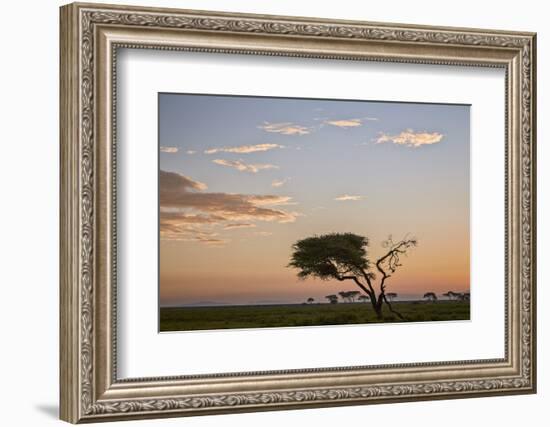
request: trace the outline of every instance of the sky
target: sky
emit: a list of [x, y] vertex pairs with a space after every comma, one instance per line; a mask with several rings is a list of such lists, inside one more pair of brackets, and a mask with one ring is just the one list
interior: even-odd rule
[[333, 232], [350, 232], [370, 238], [369, 257], [374, 261], [385, 253], [381, 244], [390, 234], [396, 241], [406, 236], [417, 238], [419, 243], [403, 260], [400, 268], [387, 282], [387, 292], [395, 292], [403, 299], [421, 298], [424, 292], [469, 291], [470, 134], [470, 106], [461, 105], [379, 102], [359, 100], [333, 100], [227, 96], [160, 93], [159, 98], [159, 166], [160, 306], [300, 303], [311, 297], [320, 302], [329, 302], [323, 297], [344, 290], [356, 290], [352, 284], [334, 281], [298, 280], [295, 270], [288, 268], [292, 244], [303, 238]]

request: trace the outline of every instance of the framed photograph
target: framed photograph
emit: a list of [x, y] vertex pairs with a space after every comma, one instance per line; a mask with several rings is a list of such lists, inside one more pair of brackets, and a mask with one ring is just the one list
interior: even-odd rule
[[[470, 146], [470, 105], [444, 104], [167, 93], [159, 93], [159, 213], [160, 259], [159, 268], [160, 332], [427, 321], [470, 320]], [[406, 227], [423, 236], [421, 245]], [[393, 230], [401, 237], [384, 236], [384, 230]]]
[[61, 7], [61, 347], [60, 352], [61, 418], [72, 423], [221, 413], [529, 393], [536, 392], [535, 217], [535, 34], [529, 33], [87, 4], [73, 4]]

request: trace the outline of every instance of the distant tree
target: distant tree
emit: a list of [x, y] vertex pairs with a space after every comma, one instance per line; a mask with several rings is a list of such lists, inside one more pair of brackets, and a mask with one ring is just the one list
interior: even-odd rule
[[348, 291], [348, 297], [350, 298], [351, 302], [355, 302], [355, 298], [358, 298], [361, 294], [361, 292], [359, 291]]
[[449, 300], [456, 299], [456, 298], [458, 294], [453, 291], [449, 291], [441, 295], [447, 297]]
[[470, 299], [470, 293], [457, 293], [456, 295], [456, 299], [459, 301], [463, 302], [471, 300]]
[[349, 301], [349, 295], [347, 291], [340, 291], [339, 293], [338, 291], [338, 295], [343, 299], [341, 300], [348, 301]]
[[359, 291], [341, 291], [338, 293], [343, 300], [350, 303], [355, 302], [356, 298], [360, 298], [361, 292]]
[[437, 301], [437, 295], [433, 292], [428, 292], [424, 294], [423, 298], [427, 300], [428, 301], [433, 302]]
[[309, 304], [313, 304], [314, 300], [315, 302], [314, 298], [310, 297], [307, 299], [307, 303]]
[[390, 292], [386, 294], [386, 295], [390, 302], [393, 302], [394, 299], [397, 298], [398, 294], [396, 293]]
[[[289, 266], [297, 269], [299, 278], [315, 277], [324, 280], [334, 279], [340, 281], [351, 280], [368, 296], [378, 319], [382, 319], [382, 308], [385, 303], [389, 310], [402, 319], [405, 319], [401, 314], [394, 310], [386, 295], [386, 282], [396, 271], [401, 265], [401, 259], [409, 250], [417, 245], [417, 240], [413, 238], [406, 238], [395, 243], [390, 236], [383, 244], [386, 253], [372, 264], [367, 253], [368, 241], [366, 237], [350, 233], [332, 233], [324, 235], [306, 238], [298, 241], [292, 246], [293, 250]], [[374, 267], [381, 275], [377, 290], [375, 290], [375, 280]]]
[[337, 304], [338, 302], [338, 296], [336, 295], [328, 295], [324, 297], [327, 299], [328, 299], [330, 304]]
[[369, 301], [369, 297], [366, 295], [362, 294], [358, 296], [358, 300], [362, 302], [367, 302]]

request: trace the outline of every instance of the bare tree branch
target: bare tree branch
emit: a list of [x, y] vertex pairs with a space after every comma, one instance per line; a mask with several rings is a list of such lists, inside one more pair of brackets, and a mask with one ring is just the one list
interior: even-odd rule
[[391, 273], [393, 273], [402, 265], [400, 262], [400, 255], [405, 254], [409, 248], [417, 245], [417, 240], [414, 238], [406, 238], [396, 243], [394, 243], [390, 235], [387, 240], [383, 242], [383, 246], [389, 248], [388, 252], [376, 261], [376, 268], [382, 275], [380, 283], [380, 293], [378, 299], [378, 304], [381, 305], [384, 301], [391, 312], [397, 315], [403, 320], [405, 320], [403, 316], [392, 308], [391, 303], [387, 300], [385, 292], [386, 288], [385, 282], [391, 275], [384, 269], [385, 264]]

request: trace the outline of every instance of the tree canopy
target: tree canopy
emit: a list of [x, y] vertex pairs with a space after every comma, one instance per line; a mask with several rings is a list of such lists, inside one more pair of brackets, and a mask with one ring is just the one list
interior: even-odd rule
[[348, 274], [362, 275], [363, 271], [369, 268], [369, 263], [367, 255], [368, 238], [350, 233], [333, 233], [324, 235], [306, 238], [297, 242], [293, 246], [293, 252], [289, 266], [299, 269], [297, 276], [303, 279], [312, 276], [322, 280], [339, 279]]
[[423, 295], [423, 298], [428, 300], [431, 301], [436, 301], [438, 299], [436, 294], [433, 292], [428, 292]]

